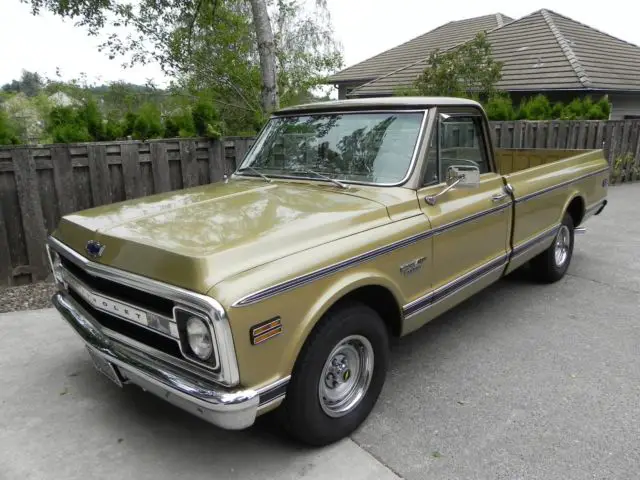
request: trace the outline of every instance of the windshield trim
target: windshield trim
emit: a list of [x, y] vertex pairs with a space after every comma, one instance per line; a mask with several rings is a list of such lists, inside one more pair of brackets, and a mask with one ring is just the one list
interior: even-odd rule
[[[386, 187], [394, 187], [404, 185], [412, 176], [422, 144], [429, 112], [430, 108], [410, 109], [395, 108], [391, 109], [362, 109], [329, 111], [299, 112], [279, 115], [274, 113], [258, 134], [255, 141], [247, 153], [241, 165], [238, 166], [232, 176], [259, 178], [257, 175], [246, 174], [246, 172], [239, 172], [243, 165], [252, 159], [258, 144], [258, 140], [265, 133], [272, 121], [278, 118], [297, 116], [312, 116], [317, 115], [340, 114], [377, 113], [423, 113], [422, 119], [420, 123], [419, 130], [412, 154], [410, 163], [405, 175], [399, 182], [391, 183], [381, 183], [339, 179], [340, 182], [347, 184]], [[282, 174], [269, 174], [269, 178], [274, 180], [281, 179], [310, 180], [329, 182], [329, 180], [325, 180], [317, 177], [293, 176]]]

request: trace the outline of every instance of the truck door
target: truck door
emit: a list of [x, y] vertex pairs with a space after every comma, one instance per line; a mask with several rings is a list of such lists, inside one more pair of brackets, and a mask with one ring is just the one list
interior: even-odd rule
[[[419, 201], [422, 211], [428, 218], [433, 229], [432, 278], [433, 283], [430, 297], [424, 299], [422, 305], [413, 306], [416, 313], [422, 308], [428, 320], [467, 298], [499, 278], [503, 272], [507, 261], [511, 223], [511, 198], [504, 189], [504, 182], [495, 167], [487, 139], [489, 133], [482, 112], [472, 107], [463, 109], [439, 109], [432, 129], [422, 188], [418, 189]], [[447, 170], [451, 167], [472, 165], [479, 169], [479, 185], [474, 188], [453, 188], [445, 192]]]

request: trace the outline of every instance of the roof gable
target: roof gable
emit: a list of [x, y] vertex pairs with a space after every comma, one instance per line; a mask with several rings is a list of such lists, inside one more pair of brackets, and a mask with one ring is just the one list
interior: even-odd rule
[[[640, 48], [549, 10], [542, 9], [489, 32], [486, 37], [491, 42], [494, 59], [504, 62], [502, 76], [497, 86], [508, 91], [604, 89], [640, 90]], [[351, 92], [351, 96], [392, 95], [397, 88], [409, 87], [426, 67], [428, 61], [428, 52], [421, 60], [398, 69], [365, 84]]]
[[499, 13], [479, 17], [449, 22], [424, 34], [357, 64], [347, 68], [329, 77], [328, 83], [333, 83], [374, 79], [389, 72], [405, 66], [422, 58], [431, 51], [437, 49], [447, 49], [463, 42], [471, 39], [479, 32], [493, 29], [513, 20], [511, 18]]
[[640, 47], [633, 44], [617, 38], [552, 11], [547, 11], [548, 14], [575, 55], [578, 63], [585, 73], [588, 86], [592, 88], [640, 90]]

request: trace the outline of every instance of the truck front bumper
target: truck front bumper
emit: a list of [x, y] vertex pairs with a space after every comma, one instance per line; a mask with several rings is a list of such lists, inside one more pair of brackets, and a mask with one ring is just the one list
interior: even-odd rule
[[260, 396], [256, 390], [228, 390], [192, 372], [163, 361], [148, 354], [112, 340], [104, 334], [99, 323], [67, 293], [61, 291], [52, 296], [52, 302], [62, 316], [83, 340], [94, 359], [110, 367], [114, 367], [115, 382], [123, 384], [128, 383], [134, 384], [158, 396], [172, 404], [224, 429], [238, 430], [248, 427], [254, 423], [259, 406]]

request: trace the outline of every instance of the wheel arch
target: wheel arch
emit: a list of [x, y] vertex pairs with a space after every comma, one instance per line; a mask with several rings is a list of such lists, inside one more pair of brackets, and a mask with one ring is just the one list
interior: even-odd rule
[[580, 225], [585, 216], [586, 208], [586, 203], [582, 195], [578, 192], [574, 192], [568, 199], [564, 206], [562, 211], [562, 215], [568, 213], [572, 218], [574, 224], [574, 228]]
[[299, 339], [291, 344], [290, 351], [282, 358], [292, 360], [291, 368], [296, 361], [300, 353], [314, 329], [323, 318], [332, 310], [353, 301], [358, 301], [372, 308], [379, 314], [388, 330], [390, 337], [399, 337], [402, 330], [402, 307], [400, 289], [394, 282], [377, 272], [360, 271], [360, 272], [348, 275], [335, 282], [321, 293], [316, 301], [308, 310], [303, 320], [291, 338]]

